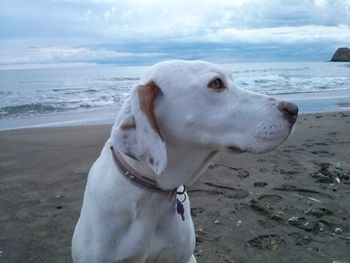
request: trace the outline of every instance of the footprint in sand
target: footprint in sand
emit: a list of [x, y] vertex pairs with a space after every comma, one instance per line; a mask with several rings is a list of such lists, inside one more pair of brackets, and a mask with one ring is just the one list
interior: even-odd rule
[[246, 246], [262, 250], [275, 250], [285, 242], [279, 235], [272, 234], [270, 235], [261, 235], [246, 242]]

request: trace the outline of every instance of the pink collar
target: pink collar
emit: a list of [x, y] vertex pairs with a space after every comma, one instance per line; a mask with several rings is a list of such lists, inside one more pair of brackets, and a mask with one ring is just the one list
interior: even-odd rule
[[157, 185], [157, 182], [142, 175], [137, 172], [129, 165], [127, 163], [122, 157], [120, 153], [111, 145], [110, 147], [115, 164], [123, 176], [135, 185], [145, 190], [153, 192], [172, 192], [177, 190], [165, 190], [161, 188]]

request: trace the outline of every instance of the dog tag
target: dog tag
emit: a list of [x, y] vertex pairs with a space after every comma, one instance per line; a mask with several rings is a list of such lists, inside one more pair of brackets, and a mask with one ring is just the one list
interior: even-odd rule
[[182, 203], [177, 199], [176, 210], [177, 208], [177, 213], [180, 214], [181, 217], [183, 221], [185, 220], [184, 213], [184, 207]]

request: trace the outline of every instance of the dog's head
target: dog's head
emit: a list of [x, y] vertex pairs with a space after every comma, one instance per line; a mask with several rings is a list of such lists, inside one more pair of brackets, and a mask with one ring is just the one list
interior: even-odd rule
[[168, 61], [157, 64], [149, 69], [140, 80], [140, 84], [134, 87], [129, 98], [120, 112], [112, 133], [112, 138], [116, 146], [126, 154], [134, 158], [146, 161], [158, 175], [166, 169], [166, 143], [189, 145], [198, 148], [207, 148], [214, 151], [263, 153], [273, 149], [287, 139], [297, 118], [298, 110], [297, 106], [291, 103], [277, 100], [271, 97], [241, 90], [234, 86], [230, 72], [216, 65], [201, 61]]

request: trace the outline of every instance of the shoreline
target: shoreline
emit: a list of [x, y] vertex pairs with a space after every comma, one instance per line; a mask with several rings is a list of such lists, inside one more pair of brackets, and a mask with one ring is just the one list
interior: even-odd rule
[[15, 117], [9, 118], [4, 118], [0, 119], [0, 131], [23, 129], [37, 128], [58, 127], [88, 126], [103, 125], [113, 124], [118, 113], [120, 109], [120, 106], [111, 106], [98, 108], [84, 111], [66, 112], [60, 112], [48, 114], [40, 114], [32, 116]]
[[[290, 263], [296, 258], [303, 263], [349, 262], [350, 258], [350, 166], [349, 162], [350, 150], [350, 112], [335, 112], [333, 113], [304, 114], [299, 117], [293, 134], [286, 142], [272, 152], [257, 155], [247, 154], [232, 155], [220, 153], [198, 181], [188, 189], [197, 242], [195, 253], [198, 262], [275, 263]], [[13, 130], [0, 132], [0, 200], [0, 232], [0, 259], [6, 262], [70, 262], [70, 246], [73, 229], [79, 215], [88, 172], [91, 166], [98, 156], [110, 133], [111, 125], [44, 128]]]
[[[82, 122], [69, 125], [63, 125], [65, 124], [60, 125], [56, 124], [50, 125], [45, 125], [22, 127], [10, 129], [0, 129], [0, 135], [6, 133], [21, 133], [27, 131], [48, 131], [58, 129], [56, 130], [73, 129], [71, 130], [80, 129], [89, 129], [94, 127], [97, 128], [105, 128], [110, 127], [111, 129], [115, 121], [114, 119], [109, 122], [103, 122], [99, 121], [93, 122], [85, 122], [87, 123]], [[299, 113], [298, 117], [298, 121], [304, 117], [321, 116], [329, 116], [339, 114], [345, 115], [350, 114], [350, 108], [343, 110], [340, 107], [338, 110], [334, 111], [323, 112], [323, 111], [319, 112], [315, 112]]]
[[[0, 118], [0, 131], [23, 129], [32, 128], [84, 126], [106, 125], [113, 124], [121, 107], [117, 105], [112, 106], [100, 107], [82, 111], [62, 112], [43, 114], [39, 114], [31, 116], [4, 117]], [[297, 104], [299, 108], [299, 113], [304, 114], [329, 113], [335, 112], [350, 111], [350, 89], [341, 91], [333, 92], [304, 93], [296, 94], [287, 94], [273, 95], [272, 97], [282, 100], [288, 100]]]

